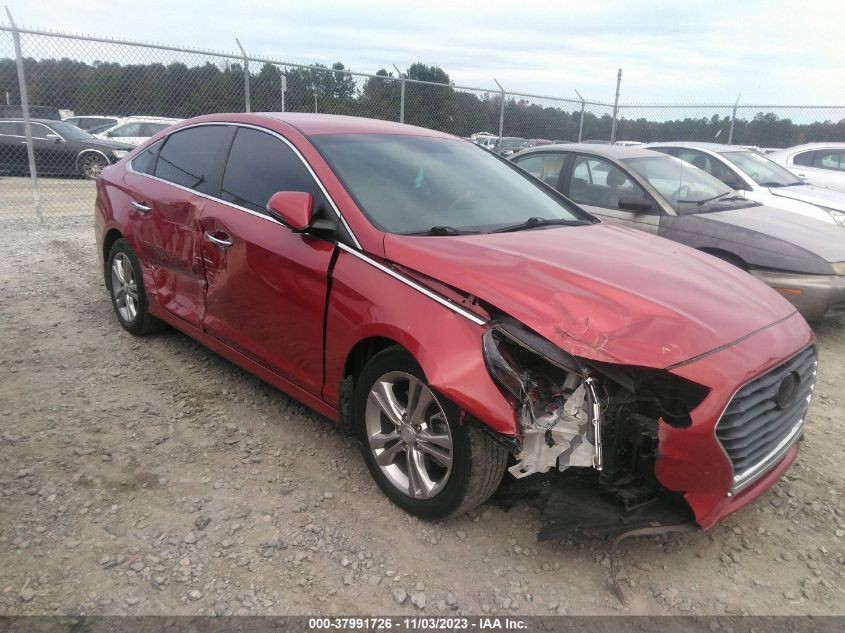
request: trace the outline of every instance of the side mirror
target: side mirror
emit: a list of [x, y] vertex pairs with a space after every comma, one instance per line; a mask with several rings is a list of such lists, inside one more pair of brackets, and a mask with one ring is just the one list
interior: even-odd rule
[[304, 192], [281, 191], [272, 195], [266, 206], [268, 213], [274, 218], [295, 232], [304, 232], [312, 225], [314, 201], [311, 194]]
[[652, 202], [643, 197], [637, 196], [623, 196], [618, 203], [618, 207], [621, 209], [641, 213], [654, 213], [654, 208]]
[[62, 142], [62, 137], [56, 134], [48, 134], [47, 133], [46, 138], [51, 140], [55, 143], [59, 143]]

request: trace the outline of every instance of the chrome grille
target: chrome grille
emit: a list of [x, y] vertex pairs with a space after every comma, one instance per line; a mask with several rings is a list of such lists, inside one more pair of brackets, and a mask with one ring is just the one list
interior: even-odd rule
[[[734, 472], [733, 492], [748, 485], [780, 459], [799, 438], [815, 383], [817, 363], [815, 349], [811, 346], [740, 388], [734, 396], [716, 426], [716, 436], [733, 464]], [[794, 387], [791, 397], [787, 397], [789, 390], [789, 381]]]

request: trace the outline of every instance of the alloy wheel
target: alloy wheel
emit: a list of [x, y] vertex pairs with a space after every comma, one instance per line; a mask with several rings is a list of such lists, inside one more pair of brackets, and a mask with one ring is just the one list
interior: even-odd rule
[[122, 319], [129, 323], [133, 322], [137, 316], [139, 295], [135, 272], [129, 257], [124, 252], [119, 252], [113, 257], [111, 269], [111, 288], [116, 307]]
[[445, 486], [451, 473], [453, 458], [453, 442], [446, 416], [435, 395], [422, 380], [406, 372], [392, 371], [381, 376], [373, 385], [369, 394], [365, 411], [366, 436], [377, 465], [386, 478], [397, 490], [415, 499], [429, 499], [437, 495]]
[[85, 177], [91, 179], [96, 179], [101, 173], [104, 167], [107, 166], [107, 161], [101, 156], [97, 154], [86, 154], [81, 161], [82, 172]]

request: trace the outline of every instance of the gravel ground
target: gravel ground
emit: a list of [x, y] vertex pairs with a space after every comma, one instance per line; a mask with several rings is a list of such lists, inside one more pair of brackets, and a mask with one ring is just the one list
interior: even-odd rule
[[90, 222], [82, 219], [47, 229], [0, 219], [0, 603], [1, 614], [503, 614], [845, 614], [845, 436], [842, 432], [845, 320], [819, 325], [820, 378], [799, 463], [771, 491], [709, 532], [634, 539], [621, 546], [620, 577], [629, 602], [623, 607], [609, 590], [609, 541], [581, 539], [536, 543], [539, 513], [522, 501], [507, 513], [494, 505], [443, 524], [421, 523], [391, 505], [370, 480], [354, 442], [338, 434], [327, 421], [175, 331], [137, 339], [120, 329], [101, 281]]

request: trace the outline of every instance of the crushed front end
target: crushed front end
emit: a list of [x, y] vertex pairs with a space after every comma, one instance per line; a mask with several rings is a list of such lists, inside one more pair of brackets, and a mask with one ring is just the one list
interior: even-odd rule
[[705, 529], [761, 494], [783, 474], [795, 457], [815, 379], [816, 361], [812, 333], [798, 313], [734, 343], [668, 368], [660, 369], [602, 362], [571, 355], [515, 321], [507, 318], [496, 320], [483, 336], [484, 361], [493, 379], [513, 405], [519, 426], [520, 444], [510, 471], [517, 479], [552, 470], [593, 469], [601, 497], [612, 501], [622, 515], [638, 512], [648, 522], [648, 509], [668, 500], [687, 506], [698, 525]]

